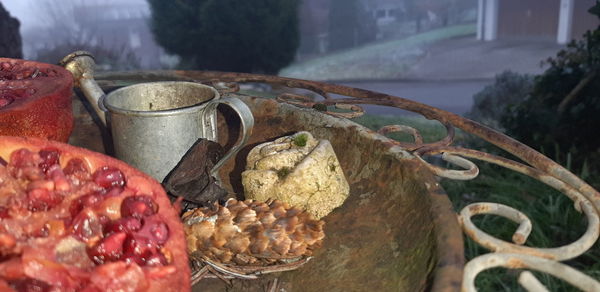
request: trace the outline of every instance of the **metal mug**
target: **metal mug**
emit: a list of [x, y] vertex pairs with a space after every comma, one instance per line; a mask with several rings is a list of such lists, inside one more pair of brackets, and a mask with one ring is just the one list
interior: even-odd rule
[[247, 141], [253, 128], [254, 118], [249, 108], [239, 99], [232, 97], [221, 97], [217, 90], [209, 86], [192, 82], [174, 81], [142, 83], [121, 88], [105, 95], [93, 78], [94, 61], [90, 53], [78, 51], [67, 56], [61, 62], [73, 75], [83, 92], [103, 123], [110, 128], [116, 157], [152, 176], [161, 182], [199, 138], [205, 138], [213, 141], [217, 141], [216, 109], [219, 104], [229, 105], [240, 117], [242, 136], [241, 140], [227, 152], [221, 160], [211, 169], [211, 174], [218, 179], [218, 171], [225, 162], [236, 154]]

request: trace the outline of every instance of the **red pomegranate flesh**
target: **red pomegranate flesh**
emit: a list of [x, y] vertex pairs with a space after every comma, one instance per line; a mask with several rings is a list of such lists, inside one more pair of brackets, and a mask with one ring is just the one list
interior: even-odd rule
[[37, 137], [66, 142], [70, 136], [73, 126], [73, 117], [71, 100], [73, 81], [72, 74], [60, 66], [18, 59], [0, 58], [0, 135]]
[[120, 161], [104, 155], [61, 143], [34, 138], [0, 136], [0, 291], [190, 291], [190, 274], [182, 224], [177, 211], [171, 204], [160, 184], [148, 176]]

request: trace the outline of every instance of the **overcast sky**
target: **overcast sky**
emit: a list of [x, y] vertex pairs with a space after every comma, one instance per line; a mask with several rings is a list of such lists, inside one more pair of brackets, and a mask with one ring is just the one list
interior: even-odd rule
[[87, 2], [98, 3], [96, 2], [105, 3], [117, 2], [122, 3], [147, 3], [146, 0], [0, 0], [0, 1], [13, 17], [16, 17], [21, 23], [21, 31], [25, 30], [32, 27], [43, 25], [43, 23], [40, 23], [38, 13], [43, 13], [43, 11], [36, 9], [39, 4], [46, 1], [56, 3], [56, 5], [64, 5], [70, 2], [83, 3]]
[[22, 27], [29, 26], [33, 24], [32, 20], [35, 18], [28, 17], [28, 10], [30, 10], [30, 4], [31, 0], [1, 0], [3, 5], [9, 12], [12, 16], [18, 18], [21, 23]]

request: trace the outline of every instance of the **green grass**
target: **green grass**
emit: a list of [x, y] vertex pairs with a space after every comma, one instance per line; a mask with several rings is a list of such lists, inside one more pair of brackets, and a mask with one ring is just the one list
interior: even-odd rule
[[435, 42], [456, 37], [471, 35], [476, 32], [475, 24], [466, 24], [447, 27], [433, 30], [401, 39], [372, 44], [331, 54], [288, 66], [280, 71], [279, 76], [315, 80], [368, 79], [388, 79], [400, 77], [425, 54], [426, 46]]
[[[498, 166], [474, 160], [480, 169], [480, 175], [471, 181], [457, 181], [444, 179], [440, 182], [448, 194], [457, 213], [469, 203], [480, 202], [489, 202], [500, 203], [518, 209], [529, 217], [533, 225], [533, 230], [525, 245], [542, 248], [557, 247], [574, 242], [586, 231], [587, 221], [584, 215], [573, 209], [573, 203], [568, 197], [536, 180]], [[438, 123], [419, 117], [384, 117], [367, 115], [353, 120], [375, 130], [386, 124], [404, 124], [418, 128], [426, 141], [434, 141], [445, 135], [445, 128]], [[520, 271], [495, 268], [481, 273], [476, 280], [476, 287], [481, 291], [526, 291], [516, 282]], [[510, 242], [517, 225], [511, 221], [498, 216], [488, 215], [479, 215], [471, 219], [479, 228], [494, 236]], [[600, 279], [600, 244], [596, 243], [592, 249], [573, 260], [563, 262], [597, 279]], [[537, 278], [551, 291], [580, 291], [563, 281], [547, 274], [534, 272]], [[465, 236], [465, 255], [467, 260], [490, 252]], [[456, 143], [468, 143], [465, 135], [459, 133]], [[405, 141], [412, 141], [407, 136], [390, 136]]]

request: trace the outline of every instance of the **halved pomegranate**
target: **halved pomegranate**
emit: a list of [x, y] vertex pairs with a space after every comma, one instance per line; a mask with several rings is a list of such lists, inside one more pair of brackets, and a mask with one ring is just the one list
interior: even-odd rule
[[66, 142], [70, 136], [73, 126], [73, 117], [71, 100], [73, 81], [72, 74], [63, 68], [54, 65], [18, 59], [0, 58], [0, 135], [37, 137]]
[[182, 223], [175, 208], [171, 204], [160, 184], [148, 176], [120, 161], [104, 155], [61, 143], [34, 138], [0, 136], [0, 291], [190, 291], [190, 273]]

